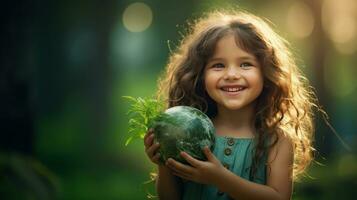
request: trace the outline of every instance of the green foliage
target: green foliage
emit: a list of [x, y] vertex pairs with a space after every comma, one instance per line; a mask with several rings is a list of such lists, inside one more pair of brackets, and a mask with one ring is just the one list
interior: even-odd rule
[[130, 96], [123, 96], [123, 97], [131, 102], [131, 106], [127, 114], [130, 116], [129, 123], [129, 131], [130, 137], [126, 140], [125, 145], [128, 145], [132, 139], [137, 138], [143, 138], [148, 129], [156, 117], [157, 118], [162, 113], [164, 112], [164, 104], [158, 100], [150, 98], [143, 98], [139, 97], [135, 98]]

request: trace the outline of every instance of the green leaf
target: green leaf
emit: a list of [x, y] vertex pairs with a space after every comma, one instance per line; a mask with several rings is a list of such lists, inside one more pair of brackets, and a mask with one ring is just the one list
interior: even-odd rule
[[133, 138], [134, 137], [130, 137], [126, 140], [125, 145], [126, 146], [127, 146]]
[[164, 103], [155, 99], [151, 98], [147, 98], [137, 97], [137, 98], [129, 96], [123, 96], [123, 98], [127, 99], [131, 104], [127, 114], [130, 118], [128, 122], [129, 124], [129, 131], [128, 131], [131, 136], [126, 140], [125, 145], [128, 145], [132, 139], [137, 138], [143, 138], [146, 133], [148, 128], [153, 122], [156, 118], [164, 112]]

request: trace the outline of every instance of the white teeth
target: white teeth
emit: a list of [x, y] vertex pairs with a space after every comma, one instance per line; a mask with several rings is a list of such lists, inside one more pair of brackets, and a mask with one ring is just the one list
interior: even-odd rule
[[225, 91], [232, 92], [236, 92], [240, 91], [244, 89], [243, 87], [234, 88], [228, 87], [230, 88], [221, 88]]

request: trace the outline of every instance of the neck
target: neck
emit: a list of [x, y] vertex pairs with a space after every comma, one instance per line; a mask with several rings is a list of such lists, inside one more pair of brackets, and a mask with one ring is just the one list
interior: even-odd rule
[[213, 120], [218, 135], [225, 135], [227, 134], [232, 136], [243, 137], [253, 137], [254, 135], [254, 103], [253, 105], [247, 106], [241, 109], [237, 110], [229, 110], [223, 107], [217, 106], [218, 112], [216, 117]]

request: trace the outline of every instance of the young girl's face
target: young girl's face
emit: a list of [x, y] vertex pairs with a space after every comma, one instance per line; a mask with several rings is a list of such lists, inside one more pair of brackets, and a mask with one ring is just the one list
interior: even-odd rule
[[205, 69], [204, 77], [205, 83], [205, 88], [210, 97], [217, 103], [218, 110], [221, 109], [238, 110], [250, 106], [254, 106], [253, 104], [263, 89], [263, 76], [260, 64], [259, 63], [254, 55], [247, 52], [238, 46], [237, 45], [234, 35], [230, 34], [223, 37], [217, 42], [213, 56], [208, 60]]

